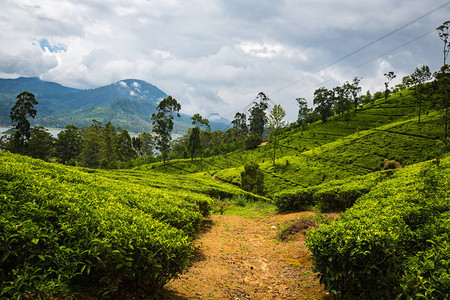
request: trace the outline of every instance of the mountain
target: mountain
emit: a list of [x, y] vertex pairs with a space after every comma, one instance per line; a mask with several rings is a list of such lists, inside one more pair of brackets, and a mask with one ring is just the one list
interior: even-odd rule
[[[36, 107], [38, 112], [36, 118], [30, 121], [33, 125], [63, 128], [68, 124], [79, 126], [88, 126], [93, 119], [103, 122], [111, 121], [112, 125], [119, 126], [133, 132], [151, 131], [152, 127], [151, 115], [155, 112], [158, 102], [168, 95], [155, 86], [144, 81], [133, 79], [122, 80], [103, 87], [85, 90], [66, 87], [54, 82], [43, 81], [35, 77], [29, 78], [22, 77], [15, 79], [0, 79], [0, 125], [11, 125], [9, 113], [16, 100], [15, 96], [24, 91], [28, 91], [34, 94], [39, 103]], [[181, 118], [175, 120], [174, 133], [182, 133], [192, 126], [190, 116], [181, 113]], [[211, 126], [213, 130], [227, 128], [229, 121], [213, 113], [214, 120], [211, 120]]]

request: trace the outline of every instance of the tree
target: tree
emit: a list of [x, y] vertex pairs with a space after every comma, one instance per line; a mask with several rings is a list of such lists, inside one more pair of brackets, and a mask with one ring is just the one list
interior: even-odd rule
[[299, 106], [298, 116], [297, 121], [297, 125], [305, 129], [308, 123], [312, 109], [308, 108], [305, 98], [296, 98], [296, 100]]
[[117, 157], [120, 162], [126, 162], [136, 158], [137, 154], [135, 150], [133, 149], [132, 140], [127, 130], [123, 129], [118, 136], [117, 139], [116, 149]]
[[363, 104], [367, 104], [372, 103], [372, 107], [374, 103], [373, 102], [373, 98], [370, 92], [370, 90], [367, 90], [366, 95], [361, 96], [361, 99]]
[[157, 139], [157, 144], [163, 158], [164, 165], [167, 157], [170, 165], [170, 157], [171, 137], [171, 133], [173, 129], [173, 123], [174, 115], [180, 116], [179, 112], [182, 106], [177, 102], [175, 98], [169, 96], [164, 99], [158, 104], [157, 109], [158, 112], [152, 114], [153, 125], [153, 129], [158, 136]]
[[192, 124], [195, 125], [200, 128], [201, 126], [205, 126], [206, 131], [207, 130], [211, 130], [210, 129], [209, 119], [208, 121], [207, 119], [202, 117], [199, 113], [196, 113], [192, 118], [191, 116]]
[[10, 117], [12, 122], [17, 122], [15, 128], [18, 130], [14, 138], [14, 148], [12, 152], [20, 153], [21, 154], [25, 154], [26, 150], [26, 144], [31, 135], [30, 130], [30, 124], [27, 119], [27, 115], [33, 118], [35, 117], [37, 113], [36, 109], [34, 109], [34, 105], [37, 105], [38, 103], [33, 94], [25, 91], [16, 96], [17, 102], [12, 108], [10, 112]]
[[57, 139], [55, 142], [55, 153], [57, 158], [61, 163], [66, 164], [70, 161], [75, 161], [79, 155], [81, 151], [82, 143], [82, 139], [80, 130], [76, 126], [72, 125], [67, 125], [65, 130], [58, 133]]
[[[385, 84], [385, 89], [384, 96], [386, 102], [389, 95], [389, 84], [396, 76], [393, 71], [388, 72], [383, 75], [387, 78], [387, 81], [383, 84]], [[381, 107], [381, 104], [380, 105]]]
[[360, 82], [362, 78], [356, 77], [354, 77], [352, 83], [346, 82], [346, 84], [344, 86], [345, 88], [352, 97], [353, 98], [354, 106], [354, 110], [355, 114], [357, 112], [357, 108], [359, 104], [359, 99], [358, 95], [361, 91], [362, 88], [359, 85]]
[[188, 149], [190, 154], [191, 160], [192, 162], [197, 152], [201, 151], [202, 147], [201, 135], [201, 131], [200, 126], [205, 126], [209, 132], [210, 128], [209, 121], [201, 116], [201, 115], [197, 113], [192, 117], [191, 117], [193, 125], [197, 125], [190, 131], [190, 134], [188, 144]]
[[334, 99], [334, 103], [336, 111], [341, 114], [342, 118], [344, 116], [344, 112], [350, 108], [350, 103], [348, 95], [348, 91], [345, 85], [341, 87], [338, 86], [332, 89]]
[[78, 159], [81, 166], [91, 168], [98, 168], [100, 165], [102, 154], [102, 134], [103, 126], [99, 121], [93, 120], [91, 126], [83, 128], [82, 133], [82, 143], [81, 152]]
[[415, 85], [414, 89], [416, 97], [416, 102], [418, 103], [419, 107], [418, 116], [419, 118], [418, 123], [420, 124], [421, 119], [421, 115], [422, 103], [426, 93], [426, 89], [427, 89], [424, 83], [432, 79], [432, 75], [428, 66], [424, 65], [420, 68], [416, 68], [413, 74], [411, 74], [411, 79], [412, 81]]
[[104, 127], [101, 136], [101, 157], [102, 155], [101, 164], [102, 168], [108, 168], [113, 169], [117, 167], [117, 154], [116, 150], [117, 140], [117, 132], [115, 128], [111, 123], [112, 122], [107, 122]]
[[408, 76], [404, 76], [402, 79], [402, 84], [407, 88], [411, 87], [414, 84], [411, 77], [407, 75]]
[[450, 44], [448, 43], [449, 33], [450, 24], [450, 20], [445, 22], [440, 26], [435, 29], [439, 32], [438, 33], [440, 38], [444, 43], [443, 54], [443, 65], [446, 65], [446, 58], [447, 58], [450, 51]]
[[250, 132], [262, 138], [263, 131], [265, 126], [267, 122], [267, 117], [265, 112], [268, 107], [269, 98], [261, 91], [257, 96], [257, 101], [259, 98], [259, 102], [254, 102], [254, 106], [249, 109], [250, 114], [249, 121]]
[[270, 134], [270, 139], [273, 145], [274, 150], [273, 155], [273, 165], [275, 165], [276, 152], [277, 142], [277, 137], [279, 133], [280, 129], [281, 129], [285, 126], [285, 122], [283, 120], [286, 114], [283, 108], [279, 104], [274, 106], [270, 113], [268, 122], [269, 126], [272, 130]]
[[448, 112], [450, 104], [448, 98], [449, 93], [450, 95], [450, 65], [446, 64], [442, 66], [439, 72], [435, 72], [434, 76], [436, 80], [435, 80], [437, 88], [437, 107], [441, 109], [445, 109], [445, 114], [443, 119], [444, 127], [444, 153], [447, 153], [448, 149], [448, 118], [449, 120]]
[[196, 127], [192, 128], [189, 136], [188, 147], [189, 152], [191, 159], [192, 162], [197, 152], [199, 152], [202, 148], [202, 146], [200, 136], [200, 129], [197, 125]]
[[258, 164], [254, 162], [249, 162], [244, 166], [244, 170], [241, 174], [241, 181], [242, 189], [253, 193], [262, 195], [264, 192], [264, 175]]
[[316, 109], [318, 112], [321, 118], [322, 122], [326, 122], [327, 118], [331, 116], [332, 114], [333, 101], [334, 99], [333, 95], [334, 95], [333, 91], [331, 91], [323, 87], [320, 88], [315, 90], [314, 95], [314, 105], [317, 105]]
[[32, 157], [44, 160], [48, 160], [52, 157], [54, 149], [54, 142], [55, 140], [49, 132], [45, 128], [41, 127], [33, 127], [31, 131], [30, 138], [27, 145], [27, 152], [26, 154]]
[[247, 125], [246, 114], [237, 112], [234, 117], [233, 121], [231, 122], [233, 126], [233, 130], [235, 137], [239, 142], [239, 143], [243, 143], [248, 133], [248, 129]]
[[135, 151], [137, 152], [138, 156], [153, 156], [153, 150], [155, 146], [155, 139], [150, 133], [144, 132], [132, 139], [132, 144]]

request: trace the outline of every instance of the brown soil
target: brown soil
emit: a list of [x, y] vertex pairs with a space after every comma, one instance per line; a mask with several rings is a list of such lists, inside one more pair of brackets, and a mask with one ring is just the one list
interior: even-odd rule
[[262, 142], [259, 146], [258, 144], [258, 147], [262, 147], [267, 145], [268, 144], [267, 140], [266, 142]]
[[277, 237], [280, 227], [285, 221], [292, 220], [298, 217], [314, 214], [313, 212], [301, 212], [303, 213], [282, 214], [261, 218], [247, 218], [236, 216], [213, 215], [195, 242], [196, 250], [192, 266], [177, 279], [173, 280], [166, 285], [163, 299], [328, 299], [327, 295], [315, 274], [311, 270], [310, 252], [306, 248], [304, 234], [300, 233], [294, 239], [287, 242], [280, 242]]

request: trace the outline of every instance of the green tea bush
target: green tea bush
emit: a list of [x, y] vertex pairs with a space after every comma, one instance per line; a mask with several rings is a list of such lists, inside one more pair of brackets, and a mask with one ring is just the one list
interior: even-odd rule
[[450, 273], [448, 266], [448, 234], [450, 230], [450, 201], [448, 193], [450, 159], [447, 158], [440, 169], [430, 163], [420, 164], [400, 170], [374, 187], [370, 192], [358, 199], [353, 207], [348, 210], [330, 225], [324, 225], [310, 232], [307, 239], [307, 245], [313, 255], [315, 271], [320, 272], [320, 280], [333, 294], [345, 299], [392, 299], [396, 297], [438, 299], [445, 299], [448, 295], [448, 284]]
[[317, 187], [313, 187], [305, 188], [300, 187], [292, 190], [288, 190], [275, 194], [274, 199], [275, 199], [275, 203], [278, 209], [282, 211], [296, 211], [305, 210], [309, 207], [315, 205], [313, 197], [314, 193], [317, 189]]
[[119, 287], [131, 284], [147, 296], [156, 293], [172, 278], [177, 277], [187, 265], [193, 248], [191, 242], [202, 222], [204, 215], [208, 215], [213, 200], [203, 195], [185, 191], [169, 191], [111, 179], [100, 176], [104, 171], [86, 173], [70, 167], [50, 164], [41, 161], [6, 153], [0, 153], [0, 206], [2, 210], [0, 217], [0, 298], [51, 298], [55, 297], [66, 298], [75, 297], [80, 289], [96, 294], [113, 296]]
[[366, 185], [362, 182], [352, 182], [342, 185], [338, 185], [327, 188], [323, 188], [316, 191], [313, 196], [314, 200], [314, 203], [318, 204], [321, 211], [325, 212], [334, 211], [343, 211], [351, 207], [355, 202], [358, 198], [370, 191], [371, 187], [370, 185]]

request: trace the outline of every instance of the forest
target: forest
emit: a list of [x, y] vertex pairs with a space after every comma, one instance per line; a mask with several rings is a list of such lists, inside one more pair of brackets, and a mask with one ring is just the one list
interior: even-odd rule
[[171, 130], [182, 106], [171, 95], [160, 101], [152, 118], [154, 131], [131, 137], [127, 130], [94, 120], [90, 126], [80, 127], [69, 125], [54, 138], [42, 127], [30, 127], [29, 118], [35, 118], [38, 103], [33, 94], [25, 91], [19, 94], [10, 114], [11, 120], [17, 123], [15, 131], [0, 140], [0, 202], [2, 209], [0, 217], [0, 299], [27, 299], [31, 298], [64, 299], [85, 296], [104, 298], [124, 297], [121, 291], [135, 289], [143, 299], [160, 295], [164, 286], [190, 268], [195, 242], [211, 215], [223, 214], [227, 210], [260, 203], [271, 206], [276, 213], [311, 211], [319, 213], [336, 212], [340, 217], [307, 231], [306, 244], [322, 288], [338, 299], [448, 299], [450, 282], [450, 217], [448, 136], [450, 68], [445, 62], [448, 51], [448, 24], [440, 30], [444, 43], [444, 66], [433, 73], [427, 65], [417, 67], [397, 85], [391, 86], [396, 76], [393, 71], [385, 74], [385, 90], [362, 93], [359, 76], [331, 89], [320, 87], [314, 93], [314, 108], [309, 108], [304, 98], [298, 97], [298, 120], [289, 124], [284, 121], [285, 112], [281, 105], [272, 105], [265, 93], [259, 92], [248, 112], [237, 112], [228, 130], [211, 131], [208, 120], [197, 113], [192, 118], [192, 127], [181, 137], [174, 139]]

